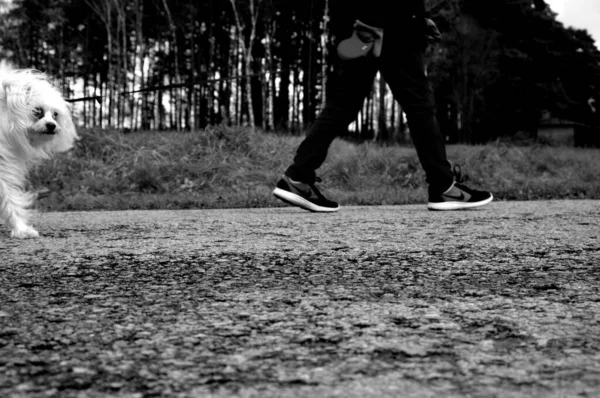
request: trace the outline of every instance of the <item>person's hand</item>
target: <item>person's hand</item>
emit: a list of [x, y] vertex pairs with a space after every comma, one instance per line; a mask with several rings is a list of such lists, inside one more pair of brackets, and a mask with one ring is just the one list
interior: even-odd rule
[[432, 43], [437, 42], [441, 40], [441, 34], [434, 21], [428, 18], [425, 18], [426, 26], [426, 38], [429, 43]]
[[357, 19], [354, 24], [354, 30], [358, 38], [365, 43], [370, 43], [381, 39], [383, 35], [383, 30], [380, 28], [368, 25], [364, 23]]

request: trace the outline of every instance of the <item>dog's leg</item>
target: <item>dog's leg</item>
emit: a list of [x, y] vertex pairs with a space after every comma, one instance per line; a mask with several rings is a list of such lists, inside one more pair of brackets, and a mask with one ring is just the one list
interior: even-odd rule
[[31, 205], [33, 200], [30, 194], [19, 189], [9, 186], [0, 180], [0, 212], [5, 220], [8, 222], [12, 229], [11, 236], [15, 238], [34, 238], [39, 237], [39, 233], [32, 227], [28, 223], [30, 212], [27, 208]]

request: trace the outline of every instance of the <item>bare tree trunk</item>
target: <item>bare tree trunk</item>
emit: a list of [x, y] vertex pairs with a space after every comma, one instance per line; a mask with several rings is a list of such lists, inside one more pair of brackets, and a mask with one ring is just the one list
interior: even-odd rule
[[309, 55], [304, 60], [302, 64], [304, 81], [303, 82], [303, 99], [302, 120], [302, 128], [307, 129], [308, 125], [312, 120], [314, 115], [311, 114], [312, 93], [313, 77], [313, 49], [314, 37], [313, 8], [314, 0], [309, 0], [309, 15], [308, 24], [304, 38], [307, 43], [306, 49]]
[[274, 60], [271, 52], [270, 57], [271, 72], [270, 77], [268, 99], [269, 102], [268, 107], [269, 105], [268, 123], [271, 129], [275, 130], [276, 126], [275, 121], [275, 114], [276, 92], [276, 86], [277, 78], [279, 73], [277, 69], [277, 65]]
[[398, 128], [400, 134], [402, 138], [401, 139], [403, 143], [407, 142], [409, 137], [411, 137], [405, 134], [406, 126], [404, 118], [404, 114], [401, 106], [399, 106], [398, 111], [398, 115], [399, 119]]
[[243, 118], [241, 114], [242, 112], [242, 100], [243, 90], [240, 83], [241, 81], [240, 76], [241, 78], [240, 63], [241, 63], [240, 56], [240, 50], [238, 45], [234, 50], [235, 52], [235, 105], [235, 117], [238, 125], [242, 124]]
[[[136, 68], [137, 63], [139, 68], [139, 85], [136, 79], [138, 73], [134, 73], [132, 81], [131, 91], [135, 91], [138, 87], [142, 88], [145, 77], [145, 70], [144, 66], [145, 58], [145, 44], [142, 35], [143, 22], [144, 2], [140, 0], [136, 0], [135, 10], [136, 10], [136, 37], [134, 49], [135, 53], [134, 58], [134, 72]], [[146, 97], [145, 93], [140, 93], [141, 104], [136, 100], [137, 96], [136, 94], [132, 94], [130, 99], [132, 118], [132, 129], [136, 130], [144, 125], [143, 121]]]
[[269, 24], [268, 28], [265, 34], [265, 49], [266, 67], [268, 72], [265, 76], [263, 86], [263, 129], [274, 128], [275, 124], [274, 120], [273, 109], [275, 90], [276, 75], [277, 75], [276, 67], [272, 51], [272, 46], [276, 30], [276, 25], [275, 22]]
[[236, 0], [230, 0], [234, 13], [237, 30], [238, 42], [242, 52], [244, 60], [245, 86], [245, 95], [248, 107], [248, 118], [250, 126], [254, 128], [255, 124], [253, 106], [251, 80], [253, 55], [252, 53], [252, 49], [255, 39], [260, 4], [263, 0], [249, 0], [250, 14], [250, 20], [251, 20], [248, 44], [246, 44], [243, 32], [245, 28], [240, 17], [236, 4]]
[[292, 108], [292, 128], [294, 131], [298, 131], [300, 127], [300, 110], [301, 106], [300, 93], [302, 89], [299, 82], [300, 78], [299, 79], [300, 72], [299, 74], [298, 68], [296, 68], [293, 75], [294, 79], [293, 86], [293, 94], [294, 98]]
[[[94, 123], [98, 123], [99, 127], [102, 128], [102, 101], [99, 106], [98, 113], [97, 112], [96, 104], [94, 100], [93, 102], [92, 100], [93, 104], [92, 116]], [[99, 88], [98, 85], [98, 77], [96, 73], [93, 77], [93, 83], [94, 93], [96, 94], [99, 89], [100, 93], [101, 98], [102, 96], [102, 90], [101, 85]]]
[[396, 125], [396, 103], [393, 99], [392, 101], [391, 108], [390, 120], [390, 124], [388, 130], [391, 134], [390, 140], [391, 139], [395, 139]]
[[262, 83], [261, 85], [262, 89], [262, 96], [261, 94], [262, 103], [261, 107], [262, 111], [262, 128], [265, 132], [268, 128], [268, 122], [269, 98], [269, 86], [270, 76], [266, 75], [261, 79]]
[[[112, 124], [114, 81], [114, 70], [113, 65], [114, 59], [113, 26], [112, 18], [113, 8], [113, 0], [85, 0], [88, 5], [100, 19], [105, 26], [107, 37], [107, 65], [108, 67], [106, 81], [104, 82], [100, 81], [100, 86], [104, 87], [103, 92], [103, 97], [108, 97], [108, 111], [107, 122], [110, 127]], [[102, 126], [103, 113], [101, 110], [100, 119], [100, 125]]]
[[291, 64], [289, 55], [285, 55], [281, 61], [281, 68], [279, 84], [279, 91], [274, 104], [275, 120], [275, 125], [277, 129], [289, 130], [290, 124], [290, 93], [289, 89], [291, 81]]
[[327, 99], [326, 96], [326, 91], [328, 72], [327, 67], [328, 63], [327, 60], [328, 52], [328, 48], [327, 44], [329, 36], [328, 26], [329, 18], [329, 0], [325, 0], [325, 7], [323, 19], [323, 31], [321, 35], [321, 52], [322, 56], [321, 63], [321, 93], [322, 91], [321, 109], [324, 107]]
[[[166, 116], [164, 107], [162, 103], [163, 101], [163, 96], [164, 92], [162, 90], [158, 90], [155, 95], [155, 104], [156, 114], [155, 119], [157, 120], [156, 125], [157, 123], [159, 131], [165, 129]], [[162, 69], [157, 69], [155, 72], [156, 76], [156, 80], [161, 84], [165, 81], [165, 77]], [[159, 44], [159, 49], [166, 53], [166, 51], [164, 48], [164, 44]]]
[[[172, 36], [172, 40], [170, 48], [173, 52], [175, 80], [175, 83], [180, 84], [181, 80], [179, 64], [179, 54], [177, 42], [177, 31], [168, 5], [166, 0], [162, 0], [163, 7], [166, 13], [167, 19]], [[175, 92], [175, 98], [173, 99], [175, 102], [175, 126], [177, 131], [181, 131], [181, 97], [178, 92]]]
[[107, 13], [107, 19], [108, 23], [107, 27], [108, 33], [108, 52], [107, 56], [108, 62], [108, 69], [106, 85], [106, 96], [108, 97], [107, 116], [107, 122], [108, 126], [114, 126], [113, 122], [114, 104], [114, 97], [113, 99], [115, 89], [114, 85], [115, 75], [114, 66], [115, 52], [114, 48], [115, 48], [112, 31], [113, 27], [112, 16], [112, 8], [109, 4], [110, 8]]
[[169, 102], [171, 109], [169, 113], [169, 129], [175, 128], [179, 132], [178, 122], [176, 117], [177, 109], [176, 98], [178, 94], [176, 91], [176, 88], [172, 87], [174, 83], [173, 78], [173, 74], [168, 73], [168, 85], [170, 86], [169, 91]]
[[378, 126], [378, 140], [383, 141], [387, 141], [388, 139], [387, 116], [387, 112], [385, 100], [386, 95], [387, 91], [387, 86], [382, 74], [380, 72], [379, 77], [379, 103]]
[[[126, 17], [125, 2], [121, 0], [113, 0], [116, 12], [117, 12], [117, 39], [120, 40], [119, 45], [120, 49], [118, 59], [118, 69], [116, 75], [116, 86], [118, 91], [115, 92], [115, 96], [118, 96], [117, 92], [122, 90], [123, 92], [127, 91], [128, 60], [127, 41], [127, 26]], [[126, 103], [127, 102], [118, 97], [117, 104], [117, 128], [124, 128]]]
[[[88, 101], [84, 101], [83, 106], [83, 114], [82, 116], [84, 125], [86, 126], [90, 126], [89, 119], [89, 107], [92, 106], [88, 104]], [[84, 97], [88, 89], [88, 76], [86, 72], [83, 77], [83, 89]]]
[[[215, 47], [216, 39], [214, 35], [213, 10], [213, 4], [212, 0], [209, 4], [208, 41], [208, 59], [206, 62], [206, 67], [204, 72], [202, 68], [201, 62], [198, 62], [198, 69], [200, 78], [207, 78], [208, 82], [206, 88], [206, 99], [209, 109], [209, 113], [205, 119], [210, 124], [215, 124], [216, 120], [217, 112], [214, 111], [215, 107], [220, 107], [215, 104], [216, 100], [214, 93], [216, 84], [212, 80], [217, 76], [210, 70], [215, 58], [216, 46]], [[204, 126], [205, 122], [197, 118], [198, 120], [197, 126]], [[202, 97], [197, 98], [198, 102], [202, 101]]]

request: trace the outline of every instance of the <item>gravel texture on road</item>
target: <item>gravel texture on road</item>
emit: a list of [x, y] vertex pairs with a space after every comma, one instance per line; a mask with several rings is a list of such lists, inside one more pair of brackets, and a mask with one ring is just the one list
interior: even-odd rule
[[211, 210], [46, 213], [35, 222], [43, 237], [37, 240], [12, 240], [5, 225], [0, 236], [0, 398], [40, 397], [472, 397], [599, 397], [600, 389], [600, 201], [566, 201], [496, 202], [480, 210], [453, 212], [428, 212], [424, 206], [347, 207], [334, 214], [314, 214], [291, 208]]

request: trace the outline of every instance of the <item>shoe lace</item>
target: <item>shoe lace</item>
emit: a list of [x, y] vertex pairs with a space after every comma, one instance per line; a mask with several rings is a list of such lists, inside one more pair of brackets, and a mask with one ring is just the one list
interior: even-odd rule
[[314, 181], [311, 183], [309, 185], [317, 196], [321, 198], [323, 198], [324, 197], [317, 187], [316, 187], [315, 183], [321, 183], [322, 181], [323, 180], [319, 177], [315, 176]]

